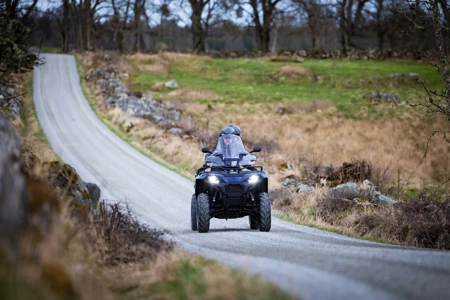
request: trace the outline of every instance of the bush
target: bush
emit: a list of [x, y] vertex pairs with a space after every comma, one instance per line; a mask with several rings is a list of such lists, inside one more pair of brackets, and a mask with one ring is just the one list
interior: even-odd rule
[[115, 265], [154, 259], [161, 251], [169, 250], [173, 248], [173, 244], [163, 239], [163, 232], [155, 229], [151, 229], [140, 223], [132, 216], [128, 208], [124, 210], [118, 204], [106, 205], [103, 201], [99, 207], [98, 213], [85, 225], [90, 227], [94, 224], [95, 231], [89, 231], [87, 227], [85, 232], [92, 232], [87, 237], [87, 242], [100, 252], [101, 260], [107, 265]]
[[374, 205], [370, 205], [371, 199], [369, 194], [345, 191], [341, 192], [331, 191], [327, 189], [319, 189], [314, 192], [298, 193], [292, 192], [286, 189], [279, 189], [271, 193], [274, 209], [280, 210], [296, 220], [310, 224], [316, 224], [320, 226], [324, 224], [331, 225], [347, 234], [359, 237], [374, 238], [403, 245], [427, 248], [444, 249], [450, 250], [450, 196], [443, 201], [437, 195], [426, 190], [413, 199], [406, 203], [399, 203], [389, 207]]

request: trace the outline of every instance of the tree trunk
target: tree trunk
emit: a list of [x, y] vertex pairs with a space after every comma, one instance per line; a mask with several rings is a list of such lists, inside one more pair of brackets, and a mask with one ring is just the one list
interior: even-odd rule
[[273, 8], [271, 8], [269, 3], [269, 5], [266, 10], [263, 10], [264, 12], [263, 20], [264, 18], [263, 27], [263, 36], [262, 49], [261, 49], [264, 53], [268, 53], [269, 51], [270, 39], [270, 35], [272, 28], [272, 24]]
[[[253, 20], [255, 27], [256, 39], [258, 44], [258, 48], [265, 53], [269, 52], [270, 42], [270, 35], [272, 28], [273, 15], [276, 6], [279, 0], [272, 1], [270, 0], [250, 0], [250, 6], [252, 7], [253, 15]], [[262, 21], [261, 23], [260, 17], [259, 4], [261, 4]]]
[[447, 113], [446, 117], [450, 122], [450, 76], [447, 58], [444, 46], [443, 40], [441, 18], [437, 0], [430, 0], [433, 16], [433, 24], [435, 31], [436, 43], [440, 59], [440, 70], [442, 74], [444, 81], [445, 94], [445, 98], [447, 106]]
[[134, 27], [135, 31], [134, 35], [135, 37], [134, 46], [133, 48], [134, 52], [140, 52], [141, 50], [140, 46], [141, 44], [141, 29], [142, 31], [141, 24], [141, 19], [144, 2], [143, 0], [135, 0], [134, 7]]
[[450, 34], [450, 14], [449, 5], [447, 0], [438, 0], [439, 4], [440, 3], [442, 11], [445, 17], [446, 23], [446, 40], [447, 44], [446, 53], [450, 52], [449, 51], [449, 47], [450, 39], [449, 40]]
[[84, 17], [85, 23], [84, 21], [85, 41], [85, 50], [90, 51], [94, 50], [93, 49], [92, 44], [92, 40], [93, 20], [93, 13], [91, 9], [91, 0], [85, 0], [84, 7]]
[[343, 54], [346, 54], [347, 50], [347, 30], [345, 9], [346, 7], [346, 0], [343, 0], [340, 5], [339, 18], [340, 29], [341, 39], [341, 45]]
[[205, 31], [202, 24], [202, 14], [206, 3], [202, 0], [190, 0], [191, 8], [192, 8], [191, 21], [192, 45], [194, 53], [204, 53], [206, 49], [205, 44], [206, 37], [205, 36]]
[[75, 46], [76, 50], [79, 51], [83, 49], [83, 43], [81, 31], [81, 25], [80, 18], [81, 20], [80, 11], [80, 7], [77, 6], [76, 0], [72, 0], [71, 15], [73, 34], [74, 32]]
[[381, 53], [384, 49], [384, 37], [385, 33], [382, 24], [381, 19], [381, 15], [383, 11], [384, 7], [384, 0], [377, 0], [377, 8], [376, 15], [377, 27], [378, 47]]
[[64, 53], [68, 53], [68, 41], [69, 33], [68, 35], [69, 29], [69, 19], [70, 5], [69, 0], [63, 0], [63, 21], [61, 33], [62, 37], [62, 42], [61, 46]]

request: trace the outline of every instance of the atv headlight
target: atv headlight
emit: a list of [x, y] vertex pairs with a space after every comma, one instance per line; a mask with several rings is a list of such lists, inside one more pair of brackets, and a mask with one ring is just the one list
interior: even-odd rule
[[214, 184], [218, 184], [220, 181], [218, 177], [216, 176], [208, 176], [208, 179], [209, 183]]
[[249, 177], [248, 182], [248, 183], [253, 184], [254, 184], [260, 181], [260, 176], [256, 175], [253, 175]]

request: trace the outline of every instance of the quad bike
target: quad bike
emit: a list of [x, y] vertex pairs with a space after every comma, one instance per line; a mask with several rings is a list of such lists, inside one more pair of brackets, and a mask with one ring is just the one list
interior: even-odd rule
[[204, 233], [209, 231], [211, 218], [226, 219], [231, 219], [249, 216], [249, 228], [263, 231], [270, 231], [271, 225], [271, 206], [268, 191], [268, 179], [261, 166], [255, 166], [256, 158], [252, 153], [262, 151], [257, 145], [250, 153], [244, 147], [241, 138], [235, 135], [224, 135], [219, 138], [215, 151], [203, 147], [202, 152], [207, 154], [204, 166], [197, 171], [195, 186], [195, 192], [192, 196], [191, 203], [191, 224], [192, 230]]

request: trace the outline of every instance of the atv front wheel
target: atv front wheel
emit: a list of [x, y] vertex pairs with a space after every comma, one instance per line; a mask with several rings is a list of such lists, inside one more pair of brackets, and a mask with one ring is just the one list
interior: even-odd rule
[[266, 232], [270, 231], [271, 227], [271, 209], [270, 198], [268, 193], [264, 192], [259, 194], [260, 202], [260, 218], [259, 227], [260, 231], [266, 231]]
[[197, 206], [195, 194], [193, 194], [191, 200], [191, 228], [193, 231], [197, 231]]
[[257, 217], [255, 217], [251, 215], [249, 215], [249, 224], [251, 229], [254, 230], [258, 229], [259, 227], [259, 218]]
[[209, 198], [208, 194], [203, 193], [197, 196], [197, 223], [198, 231], [201, 233], [205, 233], [209, 231], [210, 223], [209, 199]]

